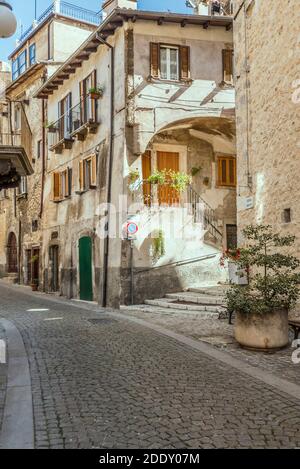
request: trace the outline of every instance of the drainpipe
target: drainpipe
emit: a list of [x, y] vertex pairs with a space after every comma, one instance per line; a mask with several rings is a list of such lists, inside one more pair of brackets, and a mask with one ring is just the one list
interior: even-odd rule
[[40, 212], [39, 217], [42, 218], [43, 208], [44, 187], [45, 177], [45, 153], [46, 155], [45, 148], [45, 140], [46, 142], [45, 135], [45, 101], [43, 98], [42, 103], [42, 169], [41, 190]]
[[114, 47], [105, 40], [96, 32], [96, 39], [101, 43], [109, 48], [111, 53], [111, 79], [110, 114], [110, 131], [109, 154], [108, 170], [107, 193], [107, 207], [108, 205], [107, 214], [107, 221], [106, 230], [107, 234], [104, 241], [104, 253], [103, 274], [104, 272], [102, 295], [102, 306], [105, 307], [107, 306], [108, 281], [108, 271], [109, 249], [109, 239], [110, 217], [110, 207], [112, 191], [112, 178], [113, 162], [114, 140]]

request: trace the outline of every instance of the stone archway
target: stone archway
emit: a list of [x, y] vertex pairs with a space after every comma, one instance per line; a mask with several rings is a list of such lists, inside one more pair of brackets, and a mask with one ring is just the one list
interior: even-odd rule
[[8, 273], [18, 273], [18, 258], [17, 239], [15, 233], [11, 232], [8, 237], [7, 250], [7, 269]]

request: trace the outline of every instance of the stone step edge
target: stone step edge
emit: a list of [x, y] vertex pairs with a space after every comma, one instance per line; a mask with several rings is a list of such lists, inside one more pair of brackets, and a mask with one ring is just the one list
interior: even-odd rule
[[136, 311], [141, 311], [145, 313], [150, 313], [159, 314], [157, 313], [166, 314], [177, 314], [196, 315], [204, 319], [220, 319], [221, 315], [217, 312], [208, 311], [194, 310], [185, 310], [169, 308], [158, 307], [149, 305], [142, 304], [140, 305], [124, 305], [120, 306], [120, 310], [125, 312]]
[[208, 296], [203, 295], [195, 296], [189, 296], [187, 291], [186, 293], [176, 293], [166, 294], [165, 298], [170, 299], [182, 301], [188, 301], [192, 303], [199, 304], [201, 304], [209, 306], [225, 306], [225, 304], [222, 298], [218, 297]]
[[195, 305], [186, 305], [182, 304], [174, 303], [172, 299], [161, 299], [159, 300], [145, 300], [145, 304], [151, 305], [152, 306], [156, 306], [165, 308], [169, 308], [181, 310], [210, 311], [219, 313], [225, 309], [221, 306], [212, 306], [196, 304]]

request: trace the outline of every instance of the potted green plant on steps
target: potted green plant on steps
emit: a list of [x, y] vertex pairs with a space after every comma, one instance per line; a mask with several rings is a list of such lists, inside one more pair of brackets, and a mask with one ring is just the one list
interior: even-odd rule
[[288, 335], [288, 313], [295, 305], [299, 296], [300, 274], [299, 275], [300, 260], [293, 256], [280, 252], [286, 247], [292, 246], [295, 240], [295, 236], [282, 236], [272, 233], [271, 226], [249, 226], [242, 230], [248, 246], [238, 249], [239, 255], [236, 261], [238, 270], [248, 276], [248, 285], [233, 285], [226, 294], [228, 311], [236, 313], [235, 326], [235, 338], [240, 345], [250, 349], [267, 351], [279, 349], [287, 346], [289, 340]]

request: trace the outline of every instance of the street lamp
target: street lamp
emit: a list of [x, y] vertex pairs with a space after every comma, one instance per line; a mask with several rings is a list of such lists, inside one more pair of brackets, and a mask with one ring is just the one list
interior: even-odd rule
[[14, 35], [15, 32], [17, 27], [17, 22], [11, 6], [12, 5], [8, 4], [6, 0], [0, 0], [0, 38], [8, 38]]

